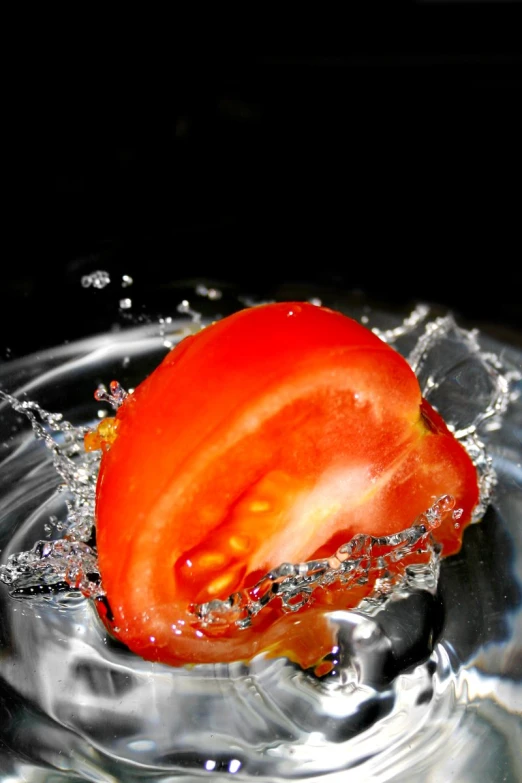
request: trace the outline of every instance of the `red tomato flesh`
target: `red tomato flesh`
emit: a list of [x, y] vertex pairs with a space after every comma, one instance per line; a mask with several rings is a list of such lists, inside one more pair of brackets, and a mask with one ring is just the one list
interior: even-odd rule
[[349, 591], [316, 589], [310, 605], [293, 616], [271, 605], [258, 614], [250, 628], [201, 629], [189, 606], [227, 597], [233, 592], [256, 583], [268, 571], [284, 562], [295, 563], [329, 555], [358, 532], [383, 537], [408, 527], [443, 494], [451, 494], [462, 511], [458, 531], [450, 517], [435, 533], [446, 556], [457, 551], [478, 499], [476, 470], [466, 452], [421, 395], [416, 377], [402, 357], [363, 326], [338, 312], [304, 303], [282, 303], [255, 307], [232, 315], [183, 340], [118, 409], [110, 447], [104, 449], [97, 488], [97, 544], [102, 581], [112, 613], [111, 629], [130, 649], [144, 657], [176, 665], [249, 659], [259, 652], [287, 655], [305, 666], [314, 665], [331, 648], [332, 634], [323, 609], [353, 607], [371, 588], [370, 584]]

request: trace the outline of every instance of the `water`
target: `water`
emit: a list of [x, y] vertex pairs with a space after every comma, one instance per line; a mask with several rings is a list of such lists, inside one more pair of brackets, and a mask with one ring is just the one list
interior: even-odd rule
[[450, 315], [435, 319], [421, 306], [405, 321], [393, 314], [361, 308], [349, 311], [408, 357], [430, 401], [437, 406], [478, 463], [485, 514], [482, 521], [466, 530], [462, 552], [440, 563], [432, 556], [429, 568], [407, 569], [398, 584], [382, 586], [388, 600], [376, 595], [355, 611], [334, 613], [331, 618], [338, 630], [329, 673], [319, 677], [282, 659], [178, 669], [143, 661], [108, 636], [91, 601], [104, 592], [97, 575], [92, 535], [93, 497], [99, 455], [82, 452], [83, 431], [111, 412], [102, 392], [93, 402], [92, 391], [115, 377], [129, 390], [159, 363], [168, 348], [204, 321], [197, 307], [202, 296], [218, 305], [218, 289], [203, 287], [160, 322], [95, 337], [0, 366], [0, 383], [5, 392], [1, 406], [0, 541], [3, 583], [0, 587], [0, 768], [2, 781], [169, 781], [224, 780], [419, 781], [522, 781], [522, 524], [522, 354], [516, 349], [459, 328]]

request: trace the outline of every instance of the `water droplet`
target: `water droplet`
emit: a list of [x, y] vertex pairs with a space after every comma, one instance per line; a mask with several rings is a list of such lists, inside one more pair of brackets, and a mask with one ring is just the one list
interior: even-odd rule
[[109, 395], [106, 386], [102, 384], [100, 384], [94, 393], [94, 397], [96, 401], [108, 401]]
[[198, 284], [195, 289], [196, 294], [200, 296], [205, 297], [212, 301], [218, 300], [222, 298], [222, 293], [219, 289], [213, 288], [208, 288], [204, 285]]
[[108, 272], [103, 270], [97, 270], [89, 274], [82, 276], [81, 281], [82, 287], [87, 288], [92, 287], [98, 289], [102, 289], [106, 287], [110, 282], [110, 277]]
[[180, 313], [190, 315], [192, 322], [200, 324], [202, 316], [201, 313], [191, 309], [189, 300], [184, 299], [178, 305], [176, 310]]
[[130, 393], [123, 389], [117, 380], [113, 380], [110, 384], [110, 392], [108, 392], [106, 387], [104, 384], [100, 384], [94, 393], [95, 400], [99, 402], [108, 402], [115, 410], [119, 407], [128, 395]]

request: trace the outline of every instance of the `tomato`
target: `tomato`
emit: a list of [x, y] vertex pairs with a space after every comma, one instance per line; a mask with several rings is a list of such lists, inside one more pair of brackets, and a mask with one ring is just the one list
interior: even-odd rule
[[287, 615], [275, 600], [255, 617], [250, 628], [239, 630], [234, 624], [203, 627], [192, 608], [254, 585], [269, 571], [284, 562], [297, 563], [329, 555], [359, 532], [383, 537], [409, 527], [440, 496], [451, 493], [462, 513], [457, 530], [450, 514], [435, 532], [446, 556], [460, 549], [462, 533], [478, 500], [477, 473], [469, 457], [434, 410], [422, 398], [417, 379], [405, 360], [366, 328], [338, 312], [306, 303], [280, 303], [249, 308], [226, 318], [183, 340], [125, 401], [94, 445], [104, 446], [97, 488], [96, 511], [99, 566], [111, 613], [106, 619], [117, 637], [142, 657], [175, 665], [248, 659], [260, 651], [287, 655], [307, 666], [318, 662], [333, 640], [324, 609], [353, 607], [372, 588], [371, 582], [347, 590], [318, 588], [304, 609]]

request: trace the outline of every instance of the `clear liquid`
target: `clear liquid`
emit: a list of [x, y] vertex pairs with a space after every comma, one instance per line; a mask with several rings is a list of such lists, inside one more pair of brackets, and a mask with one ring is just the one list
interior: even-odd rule
[[[92, 603], [73, 584], [95, 597], [100, 589], [91, 534], [97, 455], [85, 455], [81, 447], [83, 432], [108, 407], [92, 401], [91, 392], [101, 381], [116, 377], [128, 388], [134, 386], [158, 363], [168, 348], [201, 320], [185, 307], [189, 319], [167, 318], [160, 323], [96, 338], [2, 366], [1, 384], [18, 400], [37, 400], [45, 410], [61, 410], [70, 425], [5, 397], [0, 409], [4, 453], [0, 478], [0, 541], [5, 585], [0, 585], [1, 648], [0, 765], [4, 781], [103, 781], [227, 779], [294, 780], [400, 780], [517, 781], [521, 779], [522, 639], [522, 414], [519, 352], [458, 329], [451, 318], [432, 321], [421, 307], [404, 323], [391, 314], [365, 311], [348, 313], [374, 327], [411, 360], [427, 396], [465, 442], [479, 468], [484, 506], [490, 504], [482, 522], [466, 530], [462, 553], [442, 562], [439, 582], [434, 571], [410, 572], [383, 602], [380, 595], [351, 612], [335, 612], [330, 619], [339, 628], [332, 672], [321, 679], [281, 659], [179, 669], [143, 661], [106, 635]], [[63, 549], [65, 531], [75, 551]]]

